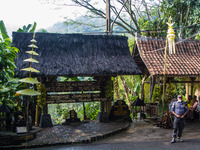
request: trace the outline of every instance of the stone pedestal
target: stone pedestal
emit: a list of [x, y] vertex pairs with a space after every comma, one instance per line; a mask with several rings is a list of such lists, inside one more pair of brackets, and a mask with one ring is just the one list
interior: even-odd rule
[[48, 127], [52, 127], [53, 125], [51, 118], [51, 115], [49, 114], [42, 114], [40, 120], [40, 127], [44, 128]]
[[99, 119], [99, 122], [105, 123], [110, 121], [108, 117], [108, 113], [106, 112], [99, 112], [97, 118], [98, 121]]

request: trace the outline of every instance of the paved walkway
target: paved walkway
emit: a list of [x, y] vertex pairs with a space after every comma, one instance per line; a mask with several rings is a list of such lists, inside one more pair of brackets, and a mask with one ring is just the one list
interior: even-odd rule
[[63, 145], [48, 147], [39, 148], [35, 148], [35, 150], [47, 150], [45, 149], [52, 150], [123, 150], [157, 150], [199, 150], [200, 146], [200, 122], [186, 122], [186, 124], [183, 136], [184, 142], [170, 143], [172, 134], [172, 129], [166, 129], [155, 126], [152, 122], [149, 122], [149, 120], [144, 121], [142, 120], [138, 120], [132, 123], [128, 130], [101, 140], [98, 140], [94, 142], [87, 144], [81, 144]]
[[[136, 149], [151, 149], [149, 150], [171, 149], [175, 150], [176, 149], [192, 149], [194, 150], [199, 149], [200, 137], [200, 122], [187, 122], [184, 131], [183, 137], [185, 141], [182, 143], [179, 142], [172, 144], [169, 142], [171, 141], [172, 129], [166, 129], [155, 126], [151, 121], [147, 120], [146, 121], [140, 120], [136, 120], [131, 125], [128, 123], [122, 122], [100, 123], [95, 121], [88, 123], [77, 124], [69, 125], [58, 125], [51, 128], [46, 128], [37, 133], [37, 138], [31, 141], [12, 146], [12, 145], [0, 147], [0, 149], [5, 148], [13, 149], [20, 148], [29, 148], [48, 149], [57, 149], [82, 150], [94, 150], [92, 149], [99, 150], [103, 149], [114, 150], [123, 149], [127, 150]], [[83, 143], [88, 143], [91, 142], [93, 143], [81, 145]], [[122, 130], [126, 130], [125, 132], [121, 132]], [[118, 132], [120, 134], [114, 134]], [[48, 147], [52, 145], [54, 147]]]
[[5, 148], [3, 149], [22, 148], [27, 148], [40, 147], [56, 145], [67, 144], [87, 143], [95, 141], [115, 134], [122, 131], [126, 130], [129, 127], [130, 123], [128, 122], [119, 122], [101, 123], [96, 121], [92, 121], [88, 123], [79, 123], [68, 125], [58, 125], [48, 128], [44, 128], [39, 131], [36, 136], [36, 138], [30, 141], [22, 143], [19, 145], [13, 145], [1, 146], [0, 149]]

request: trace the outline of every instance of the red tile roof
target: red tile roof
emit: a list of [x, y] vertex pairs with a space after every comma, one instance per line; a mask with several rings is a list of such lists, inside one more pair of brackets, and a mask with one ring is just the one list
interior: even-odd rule
[[[188, 40], [186, 41], [182, 41], [176, 42], [175, 48], [177, 53], [173, 54], [167, 54], [167, 60], [166, 75], [169, 76], [200, 76], [200, 40]], [[164, 63], [164, 53], [165, 49], [166, 39], [156, 39], [144, 37], [139, 37], [141, 38], [136, 38], [136, 42], [137, 46], [140, 56], [147, 68], [151, 76], [152, 75], [163, 75]]]

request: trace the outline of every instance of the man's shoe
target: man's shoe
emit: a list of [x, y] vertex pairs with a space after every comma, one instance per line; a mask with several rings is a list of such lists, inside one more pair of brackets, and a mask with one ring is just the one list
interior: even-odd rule
[[176, 141], [175, 137], [174, 139], [173, 137], [171, 143], [175, 143]]
[[178, 139], [178, 141], [181, 142], [183, 142], [183, 138], [182, 140], [179, 136]]

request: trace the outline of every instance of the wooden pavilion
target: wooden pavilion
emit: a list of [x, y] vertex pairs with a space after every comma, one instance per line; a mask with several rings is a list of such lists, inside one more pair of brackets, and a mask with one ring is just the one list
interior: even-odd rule
[[[40, 74], [34, 74], [46, 87], [47, 95], [46, 102], [47, 104], [58, 103], [84, 102], [97, 101], [101, 101], [101, 111], [109, 114], [111, 107], [111, 102], [113, 99], [112, 89], [113, 91], [113, 84], [111, 78], [118, 75], [130, 75], [141, 74], [141, 72], [137, 65], [134, 61], [130, 54], [126, 36], [101, 35], [68, 34], [42, 33], [36, 33], [35, 38], [37, 42], [38, 49], [35, 51], [40, 55], [36, 59], [41, 63], [37, 64], [33, 64], [36, 69], [40, 70]], [[15, 75], [20, 78], [28, 76], [28, 73], [19, 70], [28, 67], [27, 63], [22, 61], [28, 57], [26, 51], [34, 34], [30, 33], [23, 33], [13, 32], [13, 45], [19, 49], [18, 57], [15, 61], [17, 67], [15, 70]], [[72, 77], [79, 76], [90, 76], [94, 77], [95, 81], [89, 82], [57, 82], [57, 76], [68, 76]], [[70, 92], [66, 94], [59, 94], [59, 92]], [[108, 86], [111, 89], [108, 93]], [[52, 94], [52, 92], [57, 92], [56, 94]]]
[[[200, 87], [200, 60], [200, 40], [180, 40], [176, 39], [175, 50], [176, 48], [176, 54], [171, 54], [167, 53], [166, 70], [166, 83], [186, 83], [186, 99], [189, 95], [193, 95], [193, 87], [196, 82], [198, 87], [195, 94], [200, 95], [199, 91]], [[166, 42], [166, 39], [162, 38], [145, 37], [138, 35], [136, 39], [136, 44], [133, 51], [133, 57], [135, 61], [143, 73], [144, 77], [143, 78], [143, 86], [148, 76], [150, 76], [150, 100], [152, 97], [153, 91], [155, 83], [163, 84], [162, 77], [165, 75], [163, 74], [164, 68], [164, 54]], [[173, 77], [184, 78], [184, 81], [175, 81]], [[144, 99], [144, 94], [142, 94], [142, 99]]]

